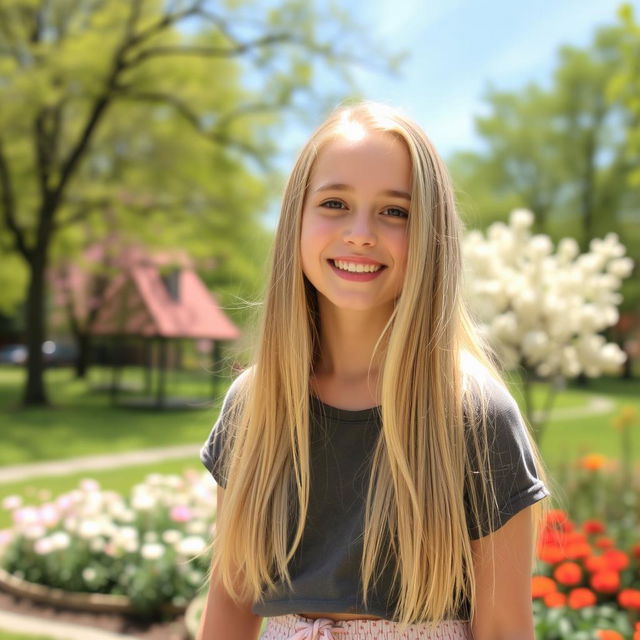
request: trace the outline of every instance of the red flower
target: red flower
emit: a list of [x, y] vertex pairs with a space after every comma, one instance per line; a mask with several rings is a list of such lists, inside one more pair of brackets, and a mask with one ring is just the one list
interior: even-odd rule
[[586, 534], [600, 534], [605, 532], [605, 525], [599, 520], [592, 519], [588, 520], [583, 523], [583, 529]]
[[552, 592], [546, 594], [543, 599], [544, 603], [547, 608], [553, 608], [565, 606], [567, 598], [565, 594], [560, 592]]
[[[631, 609], [640, 611], [640, 590], [632, 589], [623, 589], [618, 595], [618, 602], [622, 608], [627, 609]], [[640, 622], [635, 624], [640, 625]]]
[[553, 545], [558, 546], [564, 543], [565, 538], [565, 534], [557, 529], [546, 527], [542, 532], [540, 538], [540, 546], [549, 545]]
[[590, 583], [592, 588], [596, 591], [602, 593], [614, 593], [618, 591], [620, 587], [620, 577], [618, 573], [614, 571], [600, 571], [593, 574]]
[[549, 564], [555, 564], [566, 559], [565, 549], [557, 545], [544, 545], [538, 549], [538, 556], [540, 560]]
[[551, 578], [544, 576], [532, 576], [532, 598], [534, 599], [543, 597], [549, 593], [557, 591], [557, 585]]
[[575, 543], [568, 546], [566, 550], [566, 557], [569, 559], [578, 559], [585, 558], [591, 555], [592, 551], [591, 546], [586, 543]]
[[577, 563], [571, 562], [564, 562], [556, 567], [553, 575], [557, 582], [566, 586], [574, 586], [580, 583], [582, 579], [582, 569]]
[[629, 559], [626, 553], [617, 549], [609, 549], [603, 554], [607, 567], [611, 571], [620, 571], [626, 569], [629, 565]]
[[640, 559], [640, 544], [636, 544], [634, 545], [633, 545], [630, 552], [632, 556], [638, 559]]
[[596, 630], [596, 637], [600, 640], [624, 640], [623, 636], [619, 633], [615, 631], [611, 630]]
[[569, 607], [573, 609], [579, 609], [595, 605], [597, 599], [594, 593], [590, 589], [584, 588], [576, 588], [569, 593], [568, 602]]
[[615, 545], [614, 541], [608, 537], [602, 536], [597, 539], [595, 543], [596, 546], [601, 549], [612, 549]]
[[587, 540], [585, 534], [577, 531], [573, 531], [566, 534], [565, 539], [568, 544], [573, 545], [583, 544], [587, 544]]
[[573, 526], [567, 515], [564, 511], [557, 509], [553, 509], [548, 512], [546, 520], [546, 527], [563, 531], [572, 531]]
[[608, 564], [603, 556], [590, 556], [584, 559], [584, 564], [587, 570], [591, 573], [607, 570], [608, 568]]

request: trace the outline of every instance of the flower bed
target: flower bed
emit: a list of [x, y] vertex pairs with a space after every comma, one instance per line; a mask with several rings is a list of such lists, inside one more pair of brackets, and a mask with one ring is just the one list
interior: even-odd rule
[[[537, 635], [544, 640], [577, 640], [593, 638], [608, 640], [622, 640], [630, 638], [640, 614], [640, 543], [621, 550], [615, 540], [609, 536], [605, 525], [600, 520], [587, 520], [578, 528], [562, 510], [551, 510], [539, 542], [537, 570], [532, 582]], [[640, 629], [633, 640], [640, 640]]]
[[[0, 566], [20, 581], [70, 593], [117, 595], [110, 601], [148, 617], [159, 617], [164, 613], [184, 609], [204, 583], [210, 562], [207, 543], [211, 536], [215, 512], [215, 486], [207, 474], [188, 472], [183, 476], [154, 474], [135, 487], [127, 498], [110, 491], [103, 491], [94, 480], [84, 480], [77, 489], [37, 506], [24, 506], [18, 496], [6, 498], [2, 505], [12, 512], [13, 528], [0, 532]], [[106, 598], [96, 600], [108, 604]]]

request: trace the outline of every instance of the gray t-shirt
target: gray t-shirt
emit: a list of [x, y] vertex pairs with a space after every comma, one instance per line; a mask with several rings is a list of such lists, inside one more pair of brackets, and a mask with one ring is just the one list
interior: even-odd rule
[[[388, 564], [369, 596], [367, 608], [363, 603], [360, 579], [360, 563], [362, 554], [364, 513], [371, 456], [380, 428], [379, 410], [375, 408], [353, 411], [330, 407], [311, 395], [310, 406], [310, 474], [311, 490], [303, 538], [289, 565], [292, 588], [278, 582], [276, 592], [268, 592], [262, 601], [254, 603], [252, 612], [263, 617], [305, 612], [315, 613], [328, 612], [378, 616], [391, 620], [397, 596], [393, 589], [393, 568]], [[514, 399], [499, 384], [487, 380], [491, 458], [498, 508], [494, 518], [494, 529], [499, 528], [518, 512], [550, 494], [537, 475], [524, 425]], [[225, 414], [238, 387], [236, 380], [227, 394], [221, 413], [201, 451], [201, 460], [221, 487], [227, 485], [222, 473], [221, 454], [225, 433]], [[491, 533], [486, 526], [480, 531], [470, 524], [469, 533], [471, 540]], [[458, 614], [457, 619], [468, 619], [468, 607], [464, 606]], [[471, 523], [466, 495], [464, 503]]]

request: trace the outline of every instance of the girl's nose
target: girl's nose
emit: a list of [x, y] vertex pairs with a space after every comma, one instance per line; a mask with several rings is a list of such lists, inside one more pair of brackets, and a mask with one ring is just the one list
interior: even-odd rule
[[363, 246], [373, 246], [376, 242], [376, 236], [373, 221], [368, 213], [364, 212], [353, 215], [349, 220], [349, 223], [344, 235], [344, 241], [352, 245]]

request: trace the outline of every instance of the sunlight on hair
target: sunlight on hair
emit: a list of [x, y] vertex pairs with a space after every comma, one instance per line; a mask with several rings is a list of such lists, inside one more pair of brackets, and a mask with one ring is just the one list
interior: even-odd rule
[[342, 114], [336, 127], [336, 132], [351, 142], [356, 142], [361, 140], [367, 135], [367, 129], [362, 123], [353, 119], [350, 113], [347, 112]]

